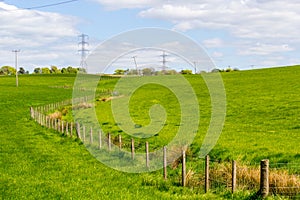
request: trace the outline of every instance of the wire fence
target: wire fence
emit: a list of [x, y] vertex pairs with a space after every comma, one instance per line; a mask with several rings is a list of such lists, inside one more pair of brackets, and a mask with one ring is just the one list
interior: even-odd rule
[[271, 163], [270, 166], [270, 173], [269, 177], [270, 181], [270, 191], [273, 195], [277, 195], [298, 199], [300, 199], [300, 163]]
[[[259, 164], [249, 166], [235, 162], [222, 162], [218, 160], [214, 160], [207, 157], [204, 159], [194, 155], [188, 148], [184, 147], [165, 149], [162, 155], [163, 177], [175, 185], [180, 185], [196, 189], [202, 193], [210, 191], [216, 193], [229, 190], [233, 192], [237, 190], [246, 190], [262, 192], [262, 168], [259, 168]], [[149, 157], [149, 143], [145, 144], [139, 141], [135, 141], [131, 138], [123, 138], [119, 135], [114, 137], [108, 133], [106, 134], [99, 130], [95, 130], [91, 127], [86, 127], [78, 123], [67, 122], [56, 116], [50, 113], [62, 107], [71, 105], [73, 102], [73, 107], [79, 106], [83, 107], [88, 101], [90, 97], [84, 97], [76, 99], [68, 100], [61, 102], [33, 108], [30, 108], [30, 113], [32, 118], [41, 125], [59, 132], [71, 137], [76, 137], [84, 143], [89, 143], [99, 149], [104, 148], [110, 152], [113, 144], [115, 148], [124, 149], [131, 149], [131, 158], [134, 159], [135, 148], [146, 151], [145, 167], [151, 167], [151, 157]], [[265, 188], [268, 194], [277, 195], [293, 199], [300, 199], [300, 163], [269, 163], [267, 171], [267, 188]], [[102, 94], [110, 93], [110, 91], [106, 90]], [[183, 155], [180, 157], [174, 155]], [[178, 170], [180, 167], [182, 170]]]

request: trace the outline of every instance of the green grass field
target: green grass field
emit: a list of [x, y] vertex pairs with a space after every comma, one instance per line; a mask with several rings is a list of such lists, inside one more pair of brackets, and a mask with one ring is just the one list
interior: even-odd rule
[[[300, 163], [300, 94], [300, 85], [298, 81], [300, 77], [300, 66], [292, 67], [226, 73], [222, 73], [224, 83], [227, 97], [227, 113], [224, 128], [220, 138], [216, 146], [210, 154], [214, 159], [228, 160], [236, 159], [248, 163], [254, 163], [258, 164], [261, 159], [268, 158], [272, 162], [286, 163], [291, 162]], [[131, 116], [136, 124], [147, 125], [150, 121], [148, 113], [149, 107], [155, 103], [160, 103], [166, 110], [169, 115], [164, 127], [158, 136], [153, 138], [147, 139], [154, 149], [165, 145], [174, 135], [177, 131], [180, 123], [180, 114], [178, 110], [174, 109], [179, 107], [176, 97], [168, 90], [161, 86], [150, 84], [138, 89], [132, 96], [130, 103]], [[204, 82], [199, 75], [185, 76], [193, 87], [199, 100], [200, 114], [200, 124], [198, 133], [192, 146], [192, 150], [195, 155], [198, 152], [202, 143], [203, 138], [206, 133], [210, 118], [210, 101], [208, 91]], [[122, 132], [113, 118], [111, 110], [111, 102], [100, 102], [97, 105], [97, 116], [105, 131], [110, 132], [116, 136]], [[113, 85], [104, 84], [102, 87], [113, 89]], [[112, 83], [118, 80], [111, 80]], [[122, 137], [126, 137], [125, 132]]]
[[[19, 77], [19, 88], [15, 87], [15, 77], [0, 77], [0, 97], [1, 103], [0, 122], [0, 187], [2, 199], [139, 199], [224, 199], [229, 198], [248, 199], [251, 195], [246, 192], [238, 193], [232, 197], [229, 193], [203, 195], [200, 189], [183, 188], [162, 180], [161, 171], [145, 174], [127, 174], [111, 169], [100, 163], [88, 152], [82, 144], [55, 132], [42, 127], [30, 119], [29, 107], [59, 102], [72, 97], [72, 86], [76, 77], [70, 75], [27, 75]], [[222, 74], [227, 95], [227, 116], [222, 134], [216, 146], [211, 153], [212, 158], [225, 160], [236, 159], [246, 163], [257, 163], [263, 158], [269, 158], [271, 162], [291, 162], [300, 163], [300, 86], [299, 82], [300, 74], [300, 66], [226, 73]], [[195, 155], [199, 149], [208, 124], [210, 114], [208, 93], [203, 81], [199, 76], [186, 76], [193, 86], [199, 101], [201, 117], [200, 130], [191, 148]], [[139, 104], [143, 98], [144, 90], [149, 91], [157, 88], [158, 86], [149, 85], [136, 92], [133, 100], [132, 109], [137, 112], [133, 116], [137, 124], [145, 125], [150, 121], [144, 114], [148, 111]], [[99, 121], [104, 123], [102, 128], [115, 134], [121, 133], [109, 113], [110, 102], [97, 102], [97, 112]], [[163, 145], [172, 135], [172, 130], [176, 130], [176, 116], [173, 117], [165, 128], [165, 133], [149, 141], [153, 148]], [[116, 80], [108, 80], [98, 87], [112, 88]], [[161, 93], [157, 89], [153, 96], [160, 97]], [[162, 105], [168, 106], [168, 103], [161, 100]], [[174, 113], [175, 111], [167, 107], [168, 112]], [[155, 97], [149, 101], [155, 102]]]

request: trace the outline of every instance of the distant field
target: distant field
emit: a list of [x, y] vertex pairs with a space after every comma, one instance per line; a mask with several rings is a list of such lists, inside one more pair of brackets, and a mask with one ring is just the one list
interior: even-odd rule
[[[300, 163], [300, 86], [299, 82], [300, 74], [300, 66], [256, 70], [250, 71], [242, 71], [227, 73], [222, 73], [224, 83], [227, 97], [227, 113], [224, 128], [220, 138], [216, 146], [211, 153], [212, 157], [217, 159], [226, 160], [236, 159], [249, 163], [258, 163], [262, 158], [267, 158], [274, 162], [286, 163], [291, 162], [295, 162]], [[173, 109], [179, 107], [176, 97], [167, 89], [158, 85], [150, 84], [140, 88], [132, 95], [130, 103], [130, 113], [135, 123], [145, 126], [151, 122], [148, 115], [149, 107], [155, 103], [159, 103], [164, 106], [168, 115], [168, 119], [159, 135], [148, 140], [153, 148], [161, 147], [169, 141], [177, 131], [180, 123], [180, 114], [178, 109]], [[186, 77], [193, 87], [199, 100], [200, 112], [201, 116], [199, 130], [196, 138], [192, 146], [192, 150], [196, 155], [199, 150], [202, 143], [203, 137], [206, 133], [210, 118], [210, 98], [205, 84], [200, 75], [191, 75]], [[103, 102], [99, 101], [97, 104], [97, 111], [98, 118], [103, 128], [106, 132], [110, 132], [116, 136], [121, 133], [125, 137], [127, 136], [119, 128], [113, 118], [111, 111], [111, 102]], [[112, 89], [114, 84], [118, 80], [110, 80], [110, 84], [100, 84], [100, 88]]]
[[[0, 192], [3, 199], [136, 199], [208, 199], [231, 198], [231, 194], [201, 194], [201, 190], [189, 188], [183, 188], [162, 180], [161, 171], [148, 174], [129, 174], [116, 171], [108, 168], [94, 159], [81, 144], [54, 131], [41, 127], [30, 118], [29, 107], [48, 104], [72, 98], [72, 87], [75, 79], [73, 75], [25, 75], [19, 77], [19, 88], [15, 87], [15, 77], [0, 77], [0, 175]], [[299, 82], [300, 74], [300, 66], [222, 73], [227, 97], [227, 116], [222, 134], [216, 146], [210, 154], [213, 158], [225, 160], [236, 159], [246, 163], [257, 163], [264, 158], [269, 158], [271, 162], [291, 162], [300, 163], [300, 86]], [[149, 140], [152, 148], [160, 147], [166, 143], [177, 129], [178, 111], [172, 109], [176, 102], [174, 95], [164, 88], [154, 85], [148, 85], [137, 90], [133, 97], [130, 106], [133, 118], [137, 124], [146, 125], [149, 121], [147, 108], [141, 106], [142, 101], [151, 90], [151, 97], [148, 102], [149, 107], [153, 102], [163, 104], [170, 115], [162, 133]], [[191, 148], [192, 152], [196, 155], [201, 145], [210, 117], [210, 109], [208, 91], [200, 76], [191, 75], [185, 77], [193, 86], [199, 100], [201, 119], [200, 129]], [[110, 114], [110, 102], [97, 101], [97, 112], [98, 118], [105, 131], [109, 131], [116, 135], [122, 133], [125, 139], [129, 137], [119, 129]], [[99, 89], [111, 89], [118, 79], [110, 79], [99, 84]], [[247, 199], [251, 193], [236, 193], [232, 198]], [[164, 100], [167, 94], [169, 101]], [[65, 117], [70, 120], [70, 116]]]

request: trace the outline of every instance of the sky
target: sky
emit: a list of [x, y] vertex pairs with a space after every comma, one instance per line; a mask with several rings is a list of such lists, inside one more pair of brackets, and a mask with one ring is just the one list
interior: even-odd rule
[[[217, 68], [225, 69], [229, 66], [240, 70], [300, 64], [300, 39], [299, 35], [300, 25], [300, 0], [188, 0], [184, 1], [174, 0], [74, 0], [67, 1], [59, 0], [0, 0], [0, 67], [5, 65], [14, 66], [15, 60], [13, 50], [21, 50], [18, 54], [18, 66], [30, 71], [37, 67], [49, 67], [53, 65], [60, 67], [75, 66], [80, 66], [80, 48], [78, 35], [83, 34], [88, 35], [89, 46], [85, 47], [91, 52], [102, 42], [108, 40], [114, 36], [131, 30], [148, 27], [154, 27], [173, 30], [190, 38], [199, 44], [213, 61]], [[156, 58], [150, 62], [160, 63], [162, 58], [152, 51], [148, 54]], [[170, 54], [168, 66], [175, 59]], [[133, 59], [129, 59], [131, 63], [123, 63], [123, 65], [134, 65]], [[136, 61], [142, 63], [137, 55]]]

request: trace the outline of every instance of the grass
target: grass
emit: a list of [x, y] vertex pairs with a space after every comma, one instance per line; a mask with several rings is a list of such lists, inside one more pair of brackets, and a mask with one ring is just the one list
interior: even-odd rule
[[[76, 77], [63, 75], [53, 76], [19, 76], [19, 88], [15, 88], [15, 79], [12, 77], [0, 77], [0, 104], [1, 108], [0, 117], [0, 193], [2, 199], [137, 199], [196, 199], [200, 197], [197, 191], [192, 191], [187, 188], [179, 188], [164, 182], [161, 178], [160, 172], [152, 173], [152, 177], [157, 180], [158, 185], [150, 186], [143, 184], [144, 180], [148, 180], [149, 175], [143, 174], [129, 174], [120, 172], [106, 167], [91, 156], [84, 146], [72, 139], [63, 136], [54, 131], [49, 130], [42, 127], [30, 119], [29, 107], [42, 105], [60, 101], [71, 98], [72, 92], [71, 87]], [[203, 199], [210, 199], [216, 196], [212, 194], [202, 196]], [[69, 87], [58, 87], [62, 85], [71, 86]]]
[[[235, 159], [248, 163], [259, 164], [260, 160], [267, 158], [272, 162], [287, 163], [291, 162], [300, 163], [300, 151], [298, 147], [300, 140], [300, 99], [299, 95], [300, 91], [300, 86], [298, 83], [300, 71], [300, 66], [295, 66], [291, 67], [287, 67], [246, 71], [240, 71], [228, 73], [222, 73], [224, 83], [227, 97], [227, 112], [225, 124], [220, 138], [216, 146], [210, 154], [213, 159], [228, 160]], [[149, 107], [155, 103], [160, 103], [166, 110], [168, 114], [168, 119], [164, 127], [160, 133], [154, 137], [149, 139], [149, 144], [155, 149], [164, 145], [173, 135], [177, 131], [180, 124], [180, 112], [171, 108], [178, 108], [178, 103], [175, 97], [167, 90], [161, 86], [150, 84], [138, 89], [132, 96], [130, 100], [130, 106], [131, 116], [134, 122], [143, 126], [147, 125], [151, 121], [148, 114]], [[198, 133], [193, 143], [191, 148], [194, 154], [198, 153], [202, 142], [203, 138], [206, 133], [210, 118], [211, 113], [209, 94], [204, 82], [200, 76], [186, 76], [187, 80], [191, 83], [199, 100], [200, 114], [201, 115]], [[122, 131], [114, 120], [111, 110], [111, 101], [105, 102], [99, 101], [96, 106], [97, 112], [97, 116], [105, 132], [110, 132], [116, 136], [121, 133], [124, 138], [128, 137]], [[106, 84], [100, 87], [113, 90], [113, 85], [118, 79], [112, 80], [108, 88]]]
[[[43, 76], [24, 75], [19, 77], [20, 88], [15, 87], [15, 79], [11, 77], [0, 77], [0, 121], [0, 174], [0, 191], [3, 199], [35, 199], [39, 198], [56, 199], [100, 199], [209, 199], [250, 199], [255, 193], [242, 191], [232, 195], [225, 191], [217, 195], [209, 193], [204, 195], [201, 188], [186, 188], [178, 187], [178, 171], [170, 169], [170, 178], [173, 172], [175, 178], [166, 182], [162, 180], [162, 172], [158, 171], [148, 174], [129, 174], [116, 171], [105, 166], [92, 157], [84, 146], [72, 139], [64, 137], [56, 132], [41, 127], [30, 119], [29, 107], [43, 105], [61, 101], [72, 98], [72, 87], [75, 77], [71, 75]], [[236, 159], [246, 164], [257, 164], [262, 158], [270, 158], [270, 163], [279, 162], [284, 164], [291, 163], [300, 163], [300, 153], [298, 148], [300, 140], [300, 101], [299, 97], [300, 87], [298, 83], [300, 71], [300, 66], [267, 69], [226, 73], [222, 73], [227, 95], [227, 113], [226, 120], [222, 134], [216, 146], [211, 153], [211, 158], [225, 160]], [[135, 123], [144, 126], [150, 121], [147, 115], [149, 106], [155, 103], [162, 103], [168, 112], [168, 120], [163, 132], [149, 140], [151, 149], [160, 147], [172, 136], [172, 132], [178, 130], [178, 116], [173, 114], [171, 103], [176, 103], [176, 98], [167, 90], [156, 85], [148, 85], [137, 90], [131, 101], [132, 110], [138, 112], [132, 113]], [[195, 140], [191, 147], [191, 153], [197, 155], [209, 122], [210, 110], [208, 92], [202, 79], [198, 76], [185, 76], [193, 86], [199, 101], [201, 117], [200, 128]], [[116, 135], [122, 133], [110, 114], [110, 101], [105, 102], [97, 101], [97, 115], [104, 129]], [[117, 79], [102, 81], [97, 91], [108, 97], [107, 90], [112, 89]], [[148, 101], [146, 108], [141, 102], [146, 96], [144, 91], [151, 91], [153, 98]], [[168, 101], [162, 99], [163, 95], [169, 95]], [[299, 172], [299, 165], [294, 168]]]
[[223, 132], [216, 147], [212, 153], [223, 158], [229, 157], [250, 162], [258, 162], [264, 158], [269, 158], [271, 163], [276, 162], [284, 163], [293, 162], [300, 163], [299, 157], [300, 151], [299, 147], [300, 137], [299, 121], [300, 117], [300, 86], [298, 83], [300, 71], [300, 65], [292, 67], [256, 70], [247, 72], [238, 72], [231, 74], [224, 74], [223, 77], [225, 84], [227, 95], [227, 116]]

